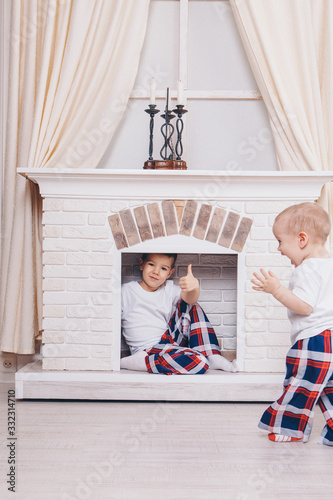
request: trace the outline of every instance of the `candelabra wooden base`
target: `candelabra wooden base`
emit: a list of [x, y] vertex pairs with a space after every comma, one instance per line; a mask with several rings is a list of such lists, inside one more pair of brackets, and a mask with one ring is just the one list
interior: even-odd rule
[[175, 170], [187, 170], [187, 166], [185, 161], [179, 160], [149, 160], [144, 163], [144, 165], [143, 169], [153, 169], [160, 170], [158, 169]]

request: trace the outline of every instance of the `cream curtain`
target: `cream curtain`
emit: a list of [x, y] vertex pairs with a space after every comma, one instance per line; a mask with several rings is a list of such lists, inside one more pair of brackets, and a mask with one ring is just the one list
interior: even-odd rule
[[[5, 25], [2, 35], [2, 44], [6, 47], [5, 40], [10, 40], [8, 57], [4, 57], [3, 75], [7, 78], [8, 93], [7, 108], [7, 121], [4, 133], [5, 153], [2, 218], [1, 299], [1, 350], [23, 354], [34, 353], [35, 338], [40, 328], [41, 318], [41, 246], [40, 225], [41, 209], [38, 187], [16, 174], [16, 167], [43, 168], [95, 168], [108, 146], [125, 110], [138, 68], [139, 58], [146, 30], [149, 0], [11, 0], [10, 25]], [[9, 2], [3, 2], [3, 9], [8, 8]]]
[[[280, 170], [333, 170], [333, 0], [231, 0], [232, 10], [251, 66], [268, 111], [277, 153]], [[328, 211], [333, 221], [332, 192], [332, 182], [323, 189], [319, 202]], [[332, 251], [333, 239], [331, 234], [330, 246]]]

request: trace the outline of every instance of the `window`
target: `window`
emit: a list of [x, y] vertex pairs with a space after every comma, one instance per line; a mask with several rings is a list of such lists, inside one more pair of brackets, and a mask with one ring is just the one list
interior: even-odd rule
[[147, 32], [142, 52], [136, 81], [123, 119], [100, 165], [101, 168], [130, 168], [141, 169], [148, 158], [149, 132], [149, 116], [143, 111], [149, 106], [150, 82], [153, 76], [156, 81], [156, 104], [161, 113], [155, 116], [153, 159], [159, 159], [163, 140], [160, 130], [163, 121], [160, 116], [165, 108], [166, 88], [170, 88], [172, 106], [176, 105], [177, 81], [182, 80], [185, 89], [186, 105], [188, 113], [184, 115], [183, 156], [190, 170], [277, 170], [275, 150], [266, 109], [259, 92], [240, 39], [229, 2], [225, 0], [151, 0]]

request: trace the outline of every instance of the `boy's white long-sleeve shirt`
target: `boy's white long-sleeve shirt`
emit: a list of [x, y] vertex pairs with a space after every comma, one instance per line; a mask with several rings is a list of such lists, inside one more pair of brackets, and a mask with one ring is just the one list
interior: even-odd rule
[[326, 329], [333, 329], [333, 258], [310, 258], [305, 260], [294, 270], [289, 283], [289, 288], [295, 295], [308, 304], [313, 307], [313, 311], [308, 315], [304, 315], [298, 314], [288, 309], [288, 316], [291, 322], [292, 327], [291, 332], [291, 339], [292, 345], [298, 340], [308, 338], [319, 334]]
[[154, 292], [149, 292], [143, 289], [138, 282], [132, 282], [122, 285], [122, 332], [130, 349], [132, 354], [140, 350], [149, 349], [158, 343], [167, 329], [169, 321], [180, 298], [181, 289], [172, 280], [168, 280]]

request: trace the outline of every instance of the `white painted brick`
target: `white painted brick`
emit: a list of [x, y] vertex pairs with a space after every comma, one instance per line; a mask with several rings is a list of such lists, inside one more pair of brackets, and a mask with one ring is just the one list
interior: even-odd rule
[[132, 207], [133, 208], [137, 207], [151, 203], [151, 200], [139, 200], [135, 199], [137, 200], [128, 200], [128, 207]]
[[223, 317], [223, 325], [229, 326], [233, 326], [236, 325], [237, 319], [237, 318], [236, 314], [224, 314]]
[[254, 319], [249, 319], [245, 320], [245, 331], [248, 332], [267, 332], [268, 328], [268, 321], [261, 318], [252, 318]]
[[61, 230], [60, 226], [51, 226], [47, 225], [49, 226], [43, 226], [43, 237], [46, 238], [59, 238], [61, 235]]
[[43, 329], [47, 331], [63, 331], [61, 330], [68, 331], [87, 331], [89, 326], [89, 322], [83, 319], [69, 318], [61, 318], [57, 319], [51, 318], [43, 318]]
[[91, 347], [91, 356], [94, 358], [112, 358], [112, 347], [110, 346], [101, 346], [95, 345]]
[[44, 331], [42, 334], [42, 342], [45, 344], [63, 344], [65, 340], [65, 336], [64, 332], [50, 332]]
[[91, 276], [92, 278], [101, 279], [105, 279], [109, 280], [112, 278], [113, 272], [112, 268], [109, 266], [95, 266], [91, 268]]
[[275, 240], [275, 238], [271, 228], [263, 227], [265, 228], [259, 228], [253, 227], [250, 233], [250, 236], [251, 240]]
[[290, 261], [285, 256], [277, 255], [247, 255], [245, 259], [246, 265], [249, 266], [261, 268], [264, 267], [271, 267], [275, 266], [280, 267], [280, 266], [284, 267], [290, 264]]
[[43, 211], [61, 211], [62, 207], [62, 201], [61, 199], [57, 199], [47, 198], [43, 200]]
[[112, 308], [108, 306], [94, 306], [96, 307], [88, 306], [67, 306], [67, 318], [105, 318], [107, 319], [112, 318]]
[[199, 301], [221, 302], [222, 300], [222, 291], [201, 291]]
[[110, 206], [110, 210], [112, 213], [116, 213], [127, 208], [129, 206], [127, 201], [117, 200], [113, 200], [115, 201], [111, 201]]
[[96, 253], [90, 254], [72, 253], [68, 253], [66, 258], [67, 264], [72, 265], [93, 265], [97, 266], [102, 265], [113, 265], [113, 255], [107, 254], [100, 254]]
[[94, 252], [110, 252], [111, 248], [112, 250], [113, 245], [112, 241], [108, 240], [102, 240], [104, 241], [97, 240], [95, 240], [91, 242], [91, 250]]
[[271, 215], [268, 216], [268, 226], [273, 227], [275, 220], [276, 217], [278, 213]]
[[65, 360], [60, 358], [44, 358], [42, 361], [42, 369], [45, 370], [59, 370], [63, 371], [65, 368]]
[[238, 212], [238, 213], [243, 211], [243, 204], [242, 204], [238, 202], [230, 202], [229, 205], [229, 210], [231, 211]]
[[53, 212], [47, 212], [43, 214], [43, 218], [42, 223], [46, 225], [85, 225], [87, 221], [87, 217], [86, 214], [78, 213], [67, 213], [59, 212], [61, 213]]
[[95, 293], [91, 294], [91, 299], [93, 304], [96, 305], [109, 305], [113, 303], [113, 294], [111, 293], [106, 292], [102, 293]]
[[266, 214], [256, 214], [253, 218], [253, 225], [256, 227], [265, 227], [269, 225], [268, 222], [268, 218]]
[[46, 305], [57, 305], [80, 304], [88, 304], [90, 301], [90, 295], [87, 293], [77, 293], [59, 292], [45, 291], [43, 294], [43, 303]]
[[80, 252], [88, 252], [90, 248], [90, 241], [85, 240], [81, 239], [64, 239], [46, 238], [43, 243], [43, 247], [44, 251], [52, 251], [71, 252], [75, 251]]
[[280, 252], [278, 250], [278, 242], [276, 240], [273, 242], [269, 242], [269, 246], [268, 246], [270, 254], [271, 253], [280, 255]]
[[89, 225], [98, 226], [104, 226], [106, 225], [107, 217], [105, 214], [93, 213], [92, 213], [88, 215], [88, 223]]
[[43, 264], [46, 265], [61, 265], [65, 264], [66, 260], [66, 256], [65, 253], [53, 252], [45, 252], [44, 250], [43, 255]]
[[247, 347], [245, 353], [245, 359], [257, 359], [257, 360], [266, 358], [266, 353], [267, 349], [266, 346], [261, 346], [263, 347]]
[[[245, 359], [244, 366], [244, 372], [264, 372], [279, 373], [283, 374], [285, 371], [285, 360], [263, 359], [255, 360], [249, 359]], [[282, 376], [281, 383], [283, 379]]]
[[65, 337], [66, 343], [71, 344], [76, 344], [103, 345], [108, 345], [112, 344], [112, 332], [100, 333], [94, 333], [72, 332], [66, 332]]
[[107, 332], [107, 331], [111, 332], [113, 328], [113, 324], [112, 320], [97, 319], [96, 319], [91, 320], [90, 328], [91, 326], [91, 331], [96, 332]]
[[278, 320], [280, 321], [273, 320], [269, 321], [268, 327], [270, 332], [275, 333], [286, 333], [290, 334], [291, 328], [291, 326], [290, 321], [286, 319], [287, 320]]
[[102, 359], [98, 358], [84, 359], [77, 359], [74, 358], [70, 359], [66, 359], [65, 363], [66, 370], [73, 371], [85, 371], [89, 370], [93, 371], [98, 370], [107, 371], [111, 371], [113, 367], [112, 360], [104, 358]]
[[62, 279], [43, 279], [43, 285], [42, 287], [44, 291], [65, 291], [66, 287], [66, 281]]
[[282, 306], [273, 307], [275, 306], [260, 307], [254, 308], [247, 306], [245, 312], [245, 317], [253, 321], [257, 321], [265, 319], [287, 319], [287, 315], [286, 308]]
[[290, 339], [288, 334], [275, 334], [271, 333], [259, 334], [255, 333], [251, 334], [249, 333], [246, 337], [246, 345], [251, 346], [285, 346], [290, 347]]
[[253, 347], [266, 346], [267, 344], [268, 335], [267, 334], [249, 333], [246, 336], [246, 345], [249, 346]]
[[263, 202], [259, 201], [249, 201], [245, 203], [245, 210], [247, 214], [277, 214], [286, 208], [290, 203], [286, 202], [274, 201], [269, 202], [268, 200]]
[[245, 296], [245, 305], [247, 306], [260, 307], [268, 307], [269, 303], [269, 299], [270, 295], [265, 293], [246, 293]]
[[107, 201], [99, 200], [79, 200], [75, 199], [73, 200], [65, 199], [63, 202], [63, 211], [68, 212], [103, 212], [108, 213], [108, 205], [109, 205]]
[[90, 280], [82, 279], [71, 279], [67, 281], [67, 291], [93, 291], [98, 292], [111, 291], [112, 287], [110, 281], [106, 280], [88, 279]]
[[62, 228], [62, 238], [87, 239], [106, 239], [110, 237], [110, 232], [107, 228], [103, 227], [92, 227], [90, 226], [78, 227], [67, 226]]
[[50, 265], [44, 267], [43, 273], [44, 277], [55, 278], [61, 278], [59, 277], [66, 278], [90, 278], [90, 267], [84, 266], [56, 266]]
[[73, 344], [47, 344], [43, 346], [43, 357], [49, 357], [53, 358], [62, 357], [60, 358], [75, 357], [82, 358], [89, 357], [90, 353], [90, 347], [85, 345]]
[[262, 253], [266, 253], [268, 248], [268, 244], [267, 241], [257, 240], [252, 241], [248, 239], [245, 247], [245, 251], [248, 253], [257, 253], [261, 254]]
[[236, 302], [237, 300], [237, 291], [235, 290], [229, 291], [229, 290], [227, 291], [223, 291], [223, 300], [226, 302]]
[[279, 347], [275, 346], [273, 347], [268, 347], [267, 352], [267, 357], [270, 359], [285, 359], [286, 357], [286, 355], [289, 349], [286, 347]]
[[61, 305], [44, 305], [43, 308], [43, 313], [44, 317], [59, 318], [64, 318], [65, 316], [66, 310], [65, 306]]
[[[215, 280], [211, 279], [201, 279], [201, 283], [200, 281], [202, 291], [203, 290], [209, 290], [220, 289], [221, 287], [221, 280], [219, 279]], [[236, 289], [237, 285], [236, 280], [223, 280], [223, 289], [226, 290], [232, 290]]]
[[291, 341], [290, 338], [290, 332], [280, 333], [272, 333], [270, 332], [267, 336], [267, 340], [266, 345], [269, 346], [284, 346], [290, 348]]

